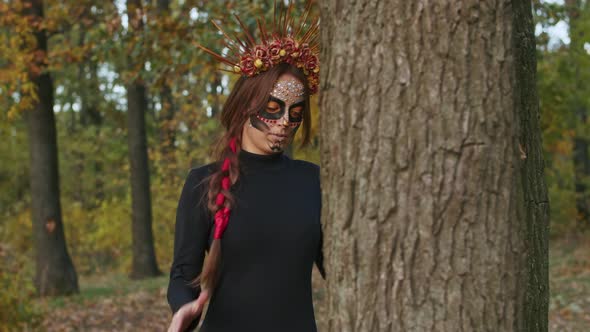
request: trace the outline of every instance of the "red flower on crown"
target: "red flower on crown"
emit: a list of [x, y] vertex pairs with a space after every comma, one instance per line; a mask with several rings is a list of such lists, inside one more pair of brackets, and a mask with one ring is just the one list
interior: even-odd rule
[[247, 54], [248, 55], [245, 55], [241, 58], [239, 67], [241, 71], [242, 72], [246, 75], [248, 76], [252, 76], [256, 72], [256, 68], [254, 64], [254, 59], [251, 55]]
[[255, 67], [259, 69], [259, 73], [261, 71], [267, 70], [272, 64], [272, 63], [269, 52], [266, 46], [264, 45], [256, 45], [253, 51], [254, 63]]
[[317, 56], [315, 55], [311, 55], [305, 62], [305, 69], [311, 72], [318, 73], [319, 71], [319, 60]]
[[286, 52], [283, 48], [282, 42], [279, 40], [275, 40], [269, 44], [269, 54], [271, 58], [273, 66], [279, 63], [280, 63], [282, 57], [286, 56]]

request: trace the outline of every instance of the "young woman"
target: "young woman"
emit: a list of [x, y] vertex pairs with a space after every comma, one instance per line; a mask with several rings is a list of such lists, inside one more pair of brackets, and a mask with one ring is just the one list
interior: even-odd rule
[[250, 331], [316, 332], [311, 283], [311, 273], [315, 262], [324, 278], [320, 216], [321, 200], [319, 166], [309, 162], [289, 158], [283, 151], [291, 143], [296, 132], [302, 127], [303, 144], [308, 144], [311, 124], [309, 96], [317, 90], [318, 74], [317, 47], [308, 45], [316, 38], [317, 20], [300, 40], [294, 30], [284, 29], [290, 22], [289, 15], [281, 15], [278, 25], [282, 29], [266, 35], [262, 30], [263, 44], [255, 45], [251, 37], [243, 44], [248, 47], [240, 50], [240, 61], [231, 61], [235, 71], [242, 74], [225, 103], [221, 116], [221, 122], [226, 131], [219, 141], [215, 162], [191, 170], [187, 176], [178, 206], [175, 233], [174, 255], [167, 297], [174, 315], [168, 331], [189, 331], [197, 326], [205, 303], [210, 301], [200, 332]]

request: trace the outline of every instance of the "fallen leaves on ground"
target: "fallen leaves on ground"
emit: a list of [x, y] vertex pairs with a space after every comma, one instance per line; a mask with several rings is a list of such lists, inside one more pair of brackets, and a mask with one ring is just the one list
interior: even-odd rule
[[[64, 298], [61, 305], [44, 305], [44, 318], [37, 330], [44, 331], [165, 331], [170, 321], [170, 310], [166, 301], [166, 278], [160, 278], [154, 287], [130, 286], [120, 289], [111, 285], [119, 279], [110, 280], [105, 288], [114, 290], [109, 294], [87, 298]], [[551, 246], [550, 257], [550, 292], [549, 331], [569, 332], [590, 331], [590, 254], [590, 243], [579, 242], [573, 243], [556, 240]], [[318, 330], [323, 331], [327, 323], [326, 292], [325, 282], [314, 269], [313, 283], [314, 289], [314, 304]]]
[[119, 296], [85, 300], [80, 303], [67, 303], [62, 307], [47, 312], [40, 328], [49, 331], [165, 331], [170, 321], [170, 310], [166, 301], [166, 288], [162, 288], [155, 290], [148, 291], [143, 290]]
[[550, 252], [550, 292], [549, 331], [564, 332], [581, 332], [590, 331], [590, 243], [583, 237], [552, 241]]

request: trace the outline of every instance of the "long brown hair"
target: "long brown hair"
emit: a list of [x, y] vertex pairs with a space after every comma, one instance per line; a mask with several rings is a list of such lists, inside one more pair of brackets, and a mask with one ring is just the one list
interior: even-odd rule
[[[264, 72], [252, 77], [243, 76], [239, 78], [223, 107], [221, 115], [221, 123], [225, 130], [214, 146], [213, 155], [219, 166], [204, 181], [209, 183], [207, 195], [207, 207], [213, 217], [221, 209], [225, 208], [232, 209], [235, 202], [235, 197], [230, 191], [222, 188], [223, 178], [228, 177], [232, 186], [239, 179], [239, 171], [238, 154], [241, 149], [242, 137], [242, 128], [250, 116], [255, 114], [266, 105], [275, 82], [283, 73], [290, 73], [305, 85], [305, 106], [303, 112], [302, 133], [301, 147], [306, 146], [310, 140], [311, 119], [308, 81], [301, 69], [286, 63], [281, 63]], [[212, 293], [219, 277], [219, 270], [221, 258], [221, 248], [220, 239], [214, 239], [209, 249], [201, 274], [192, 281], [191, 285], [195, 287], [199, 286], [203, 289], [207, 289]], [[223, 170], [221, 166], [227, 158], [230, 164], [229, 170]], [[219, 192], [225, 197], [223, 204], [219, 205], [217, 199]], [[229, 146], [231, 140], [235, 140], [236, 152]], [[200, 207], [202, 204], [205, 196], [202, 197]]]

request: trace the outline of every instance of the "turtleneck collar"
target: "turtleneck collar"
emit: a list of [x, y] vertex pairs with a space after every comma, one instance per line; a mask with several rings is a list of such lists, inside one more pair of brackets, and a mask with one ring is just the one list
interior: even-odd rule
[[269, 170], [280, 169], [285, 166], [286, 157], [283, 152], [281, 152], [265, 155], [267, 154], [259, 154], [251, 152], [241, 149], [238, 153], [238, 158], [240, 163], [240, 167], [249, 172], [255, 172], [261, 170]]

